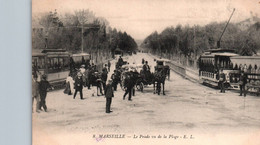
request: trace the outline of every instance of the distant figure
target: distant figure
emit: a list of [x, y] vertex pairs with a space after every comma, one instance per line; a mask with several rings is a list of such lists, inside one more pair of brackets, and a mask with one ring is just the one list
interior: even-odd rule
[[74, 81], [72, 77], [72, 73], [71, 75], [70, 73], [66, 80], [66, 90], [65, 88], [64, 93], [69, 95], [74, 94]]
[[81, 74], [82, 74], [83, 85], [85, 88], [86, 84], [86, 76], [84, 75], [86, 75], [85, 71], [86, 73], [85, 65], [81, 65], [81, 68], [79, 69]]
[[112, 80], [109, 80], [107, 85], [106, 86], [105, 92], [106, 104], [106, 113], [108, 113], [112, 112], [110, 108], [111, 108], [112, 98], [113, 97], [114, 97], [113, 89], [112, 84]]
[[95, 84], [97, 88], [97, 96], [101, 96], [99, 94], [99, 91], [101, 95], [104, 95], [102, 89], [102, 82], [101, 75], [97, 72], [95, 72], [94, 75]]
[[79, 72], [77, 75], [76, 79], [75, 77], [75, 82], [74, 87], [75, 85], [75, 91], [73, 99], [75, 99], [75, 98], [77, 94], [77, 92], [80, 92], [80, 98], [83, 99], [83, 95], [82, 91], [83, 87], [83, 83], [82, 74]]
[[120, 80], [117, 70], [114, 70], [114, 72], [111, 76], [111, 78], [113, 81], [113, 82], [112, 84], [115, 92], [117, 90], [117, 86]]
[[239, 84], [240, 88], [240, 95], [241, 97], [244, 92], [244, 97], [246, 97], [246, 92], [245, 88], [247, 81], [247, 76], [245, 75], [243, 71], [241, 72], [240, 81], [240, 86]]
[[107, 65], [106, 63], [102, 70], [102, 71], [106, 71], [104, 72], [108, 73]]
[[120, 56], [118, 60], [119, 65], [122, 66], [123, 64], [123, 60], [121, 56]]
[[41, 111], [41, 107], [43, 107], [45, 112], [47, 112], [46, 99], [47, 93], [47, 89], [50, 88], [54, 89], [46, 79], [47, 79], [47, 76], [46, 75], [42, 75], [42, 79], [39, 83], [39, 87], [40, 99], [41, 99], [40, 103], [40, 107], [39, 107]]
[[223, 74], [223, 69], [220, 69], [219, 78], [219, 83], [221, 91], [219, 92], [224, 93], [225, 93], [225, 88], [224, 83], [225, 85], [226, 77], [224, 73]]
[[103, 89], [104, 91], [106, 87], [107, 75], [108, 77], [107, 73], [108, 74], [104, 68], [102, 71], [101, 77]]
[[142, 58], [142, 64], [146, 63], [145, 62], [144, 58]]
[[108, 61], [108, 69], [109, 73], [110, 71], [111, 64], [109, 60]]

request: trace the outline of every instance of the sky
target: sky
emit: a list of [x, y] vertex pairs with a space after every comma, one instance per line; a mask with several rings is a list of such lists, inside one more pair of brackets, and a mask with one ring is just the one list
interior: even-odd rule
[[251, 12], [255, 15], [260, 16], [260, 0], [32, 0], [32, 15], [36, 15], [40, 13], [52, 11], [56, 9], [59, 14], [62, 14], [68, 12], [73, 12], [80, 9], [88, 9], [94, 12], [97, 17], [103, 17], [107, 19], [111, 27], [121, 31], [125, 31], [137, 40], [142, 40], [154, 31], [160, 32], [168, 26], [175, 26], [179, 24], [192, 26], [195, 25], [204, 25], [213, 22], [225, 22], [229, 19], [234, 7], [236, 10], [230, 22], [239, 22], [248, 18], [251, 16]]

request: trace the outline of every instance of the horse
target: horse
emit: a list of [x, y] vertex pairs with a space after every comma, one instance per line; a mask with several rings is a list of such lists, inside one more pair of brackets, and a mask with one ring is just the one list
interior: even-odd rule
[[162, 92], [163, 90], [163, 95], [165, 95], [165, 82], [167, 74], [167, 70], [165, 69], [159, 69], [161, 70], [157, 70], [156, 72], [152, 74], [153, 78], [153, 83], [154, 91], [154, 95], [156, 92], [159, 96], [161, 92], [161, 84], [163, 89]]

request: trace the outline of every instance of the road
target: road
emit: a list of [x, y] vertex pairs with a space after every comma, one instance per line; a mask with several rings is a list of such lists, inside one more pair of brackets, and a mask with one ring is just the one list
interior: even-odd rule
[[[85, 87], [83, 91], [85, 100], [80, 100], [78, 95], [75, 100], [71, 95], [65, 95], [62, 90], [53, 91], [48, 93], [46, 102], [49, 110], [48, 112], [32, 113], [33, 127], [33, 144], [36, 145], [46, 144], [77, 145], [93, 142], [92, 135], [98, 133], [122, 133], [132, 136], [134, 134], [176, 134], [181, 135], [186, 134], [195, 136], [193, 143], [201, 144], [201, 137], [205, 144], [212, 143], [212, 139], [218, 140], [214, 144], [219, 144], [229, 140], [237, 144], [249, 143], [251, 137], [260, 136], [260, 97], [254, 96], [241, 97], [238, 93], [228, 91], [224, 94], [215, 89], [207, 87], [197, 83], [192, 82], [172, 72], [171, 73], [170, 81], [166, 81], [165, 89], [166, 95], [161, 95], [153, 94], [153, 86], [144, 87], [144, 93], [137, 91], [132, 101], [124, 100], [122, 98], [124, 92], [119, 88], [113, 99], [111, 108], [113, 112], [109, 114], [105, 114], [105, 100], [104, 96], [91, 96], [96, 88], [89, 90]], [[124, 57], [130, 64], [134, 62], [141, 65], [141, 59], [145, 58], [153, 68], [155, 63], [152, 57], [144, 53], [139, 53], [130, 57]], [[134, 143], [133, 139], [126, 139], [125, 141]], [[112, 63], [112, 70], [114, 69], [115, 59]], [[172, 144], [168, 140], [164, 140], [166, 144]], [[183, 144], [189, 144], [186, 142], [180, 142]], [[147, 140], [146, 143], [152, 143]]]

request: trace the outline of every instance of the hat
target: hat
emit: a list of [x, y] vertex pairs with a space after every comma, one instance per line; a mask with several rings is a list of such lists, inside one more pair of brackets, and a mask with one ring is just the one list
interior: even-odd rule
[[81, 67], [85, 67], [84, 63], [82, 66], [81, 64]]

